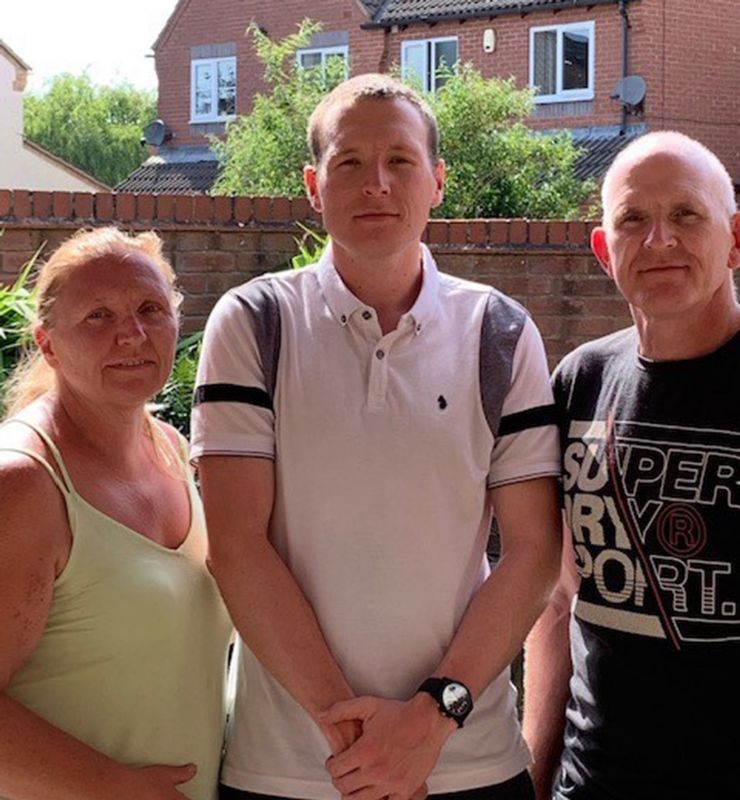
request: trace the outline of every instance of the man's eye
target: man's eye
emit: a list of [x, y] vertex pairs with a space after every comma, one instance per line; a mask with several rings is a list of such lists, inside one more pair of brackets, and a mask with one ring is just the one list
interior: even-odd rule
[[107, 318], [110, 314], [109, 310], [103, 309], [96, 309], [88, 314], [86, 318], [93, 321], [97, 320], [101, 320]]
[[697, 216], [697, 212], [690, 208], [679, 208], [675, 213], [675, 217], [679, 219], [688, 219], [693, 218]]
[[348, 158], [340, 161], [338, 164], [339, 167], [355, 166], [359, 164], [359, 160], [355, 158]]
[[152, 302], [146, 304], [141, 307], [140, 311], [147, 314], [152, 314], [160, 312], [164, 309], [162, 307], [160, 304]]

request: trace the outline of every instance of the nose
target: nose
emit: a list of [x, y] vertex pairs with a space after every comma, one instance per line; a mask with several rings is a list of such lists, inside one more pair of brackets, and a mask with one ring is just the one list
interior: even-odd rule
[[643, 245], [647, 248], [654, 250], [673, 247], [677, 244], [673, 228], [670, 222], [661, 217], [656, 217], [652, 222], [646, 238]]
[[384, 196], [390, 194], [389, 174], [387, 169], [381, 160], [368, 162], [363, 177], [363, 190], [366, 196]]
[[146, 333], [142, 322], [136, 314], [130, 314], [122, 320], [116, 335], [118, 345], [138, 345], [146, 339]]

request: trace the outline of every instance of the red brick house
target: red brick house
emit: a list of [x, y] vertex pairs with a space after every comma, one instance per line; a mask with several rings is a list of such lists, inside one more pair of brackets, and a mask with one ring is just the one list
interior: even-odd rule
[[[537, 94], [530, 125], [543, 130], [569, 128], [588, 151], [579, 165], [583, 174], [601, 174], [623, 143], [646, 130], [678, 129], [703, 141], [717, 153], [740, 184], [740, 98], [734, 87], [740, 72], [740, 20], [734, 0], [562, 0], [308, 0], [179, 0], [154, 46], [159, 85], [159, 112], [170, 136], [155, 157], [123, 183], [128, 191], [208, 191], [218, 168], [207, 146], [206, 134], [222, 134], [229, 118], [249, 110], [252, 95], [260, 88], [260, 69], [244, 31], [252, 20], [274, 38], [283, 38], [307, 15], [324, 26], [298, 58], [305, 67], [319, 66], [330, 56], [347, 59], [351, 73], [387, 70], [394, 62], [416, 73], [432, 91], [438, 79], [434, 70], [441, 62], [470, 61], [486, 76], [514, 77], [519, 86], [535, 86]], [[613, 97], [622, 78], [632, 76], [621, 100]]]

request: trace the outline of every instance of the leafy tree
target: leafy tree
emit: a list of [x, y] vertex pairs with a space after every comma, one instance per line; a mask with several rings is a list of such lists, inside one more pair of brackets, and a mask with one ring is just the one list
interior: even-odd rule
[[440, 129], [441, 153], [447, 164], [446, 197], [434, 216], [454, 218], [488, 217], [565, 218], [575, 216], [594, 188], [593, 181], [584, 182], [575, 177], [573, 167], [579, 152], [568, 132], [552, 135], [537, 134], [522, 122], [533, 110], [531, 90], [515, 88], [514, 80], [484, 79], [471, 65], [462, 65], [434, 95], [427, 97], [436, 115]]
[[[446, 160], [448, 173], [444, 204], [433, 213], [438, 217], [571, 217], [577, 215], [594, 188], [592, 181], [583, 182], [576, 178], [572, 169], [579, 152], [567, 131], [557, 135], [541, 135], [523, 124], [534, 106], [531, 90], [516, 88], [513, 80], [486, 79], [470, 65], [458, 65], [457, 70], [446, 70], [446, 82], [437, 92], [426, 96], [437, 117], [440, 130], [442, 157]], [[213, 194], [301, 195], [303, 191], [301, 171], [309, 156], [305, 140], [306, 122], [316, 104], [343, 75], [343, 64], [336, 64], [324, 75], [318, 69], [302, 70], [297, 67], [295, 51], [305, 46], [319, 26], [305, 19], [296, 34], [274, 43], [253, 25], [250, 29], [258, 58], [263, 64], [269, 93], [256, 95], [252, 112], [229, 125], [225, 141], [212, 143], [223, 166]]]
[[212, 190], [213, 194], [279, 195], [296, 196], [303, 194], [302, 169], [309, 157], [306, 141], [306, 127], [309, 116], [322, 97], [346, 75], [344, 59], [329, 59], [325, 69], [301, 69], [297, 67], [295, 51], [307, 46], [313, 34], [320, 29], [320, 24], [304, 19], [296, 33], [275, 43], [254, 24], [248, 28], [258, 58], [264, 66], [264, 79], [270, 90], [268, 94], [257, 93], [254, 97], [252, 111], [228, 125], [226, 140], [212, 139], [212, 145], [222, 165], [219, 177]]
[[142, 163], [147, 154], [140, 144], [143, 127], [156, 117], [156, 99], [153, 92], [138, 89], [127, 82], [111, 87], [94, 85], [86, 74], [78, 76], [64, 73], [54, 77], [42, 94], [30, 94], [25, 98], [24, 119], [25, 134], [28, 138], [113, 187]]

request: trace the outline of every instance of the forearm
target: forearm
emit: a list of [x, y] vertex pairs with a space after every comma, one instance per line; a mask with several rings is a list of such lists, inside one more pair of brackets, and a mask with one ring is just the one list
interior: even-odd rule
[[552, 781], [559, 764], [562, 751], [566, 704], [569, 694], [569, 682], [571, 674], [568, 627], [569, 617], [569, 606], [564, 598], [554, 598], [533, 628], [525, 644], [524, 702], [523, 732], [534, 757], [532, 775], [538, 800], [549, 800]]
[[351, 698], [353, 694], [327, 645], [312, 607], [283, 561], [267, 540], [263, 539], [252, 542], [240, 552], [221, 552], [211, 547], [210, 565], [236, 628], [243, 640], [258, 659], [308, 713], [313, 717], [337, 701]]
[[505, 551], [493, 572], [472, 598], [449, 648], [435, 671], [435, 675], [452, 677], [466, 684], [475, 698], [509, 665], [520, 651], [524, 640], [535, 621], [545, 607], [557, 576], [557, 554], [550, 542], [544, 542], [539, 546], [523, 543], [515, 545]]
[[0, 693], [0, 796], [15, 800], [47, 800], [52, 797], [56, 800], [128, 800], [127, 779], [130, 770], [55, 727], [36, 715], [4, 693]]

